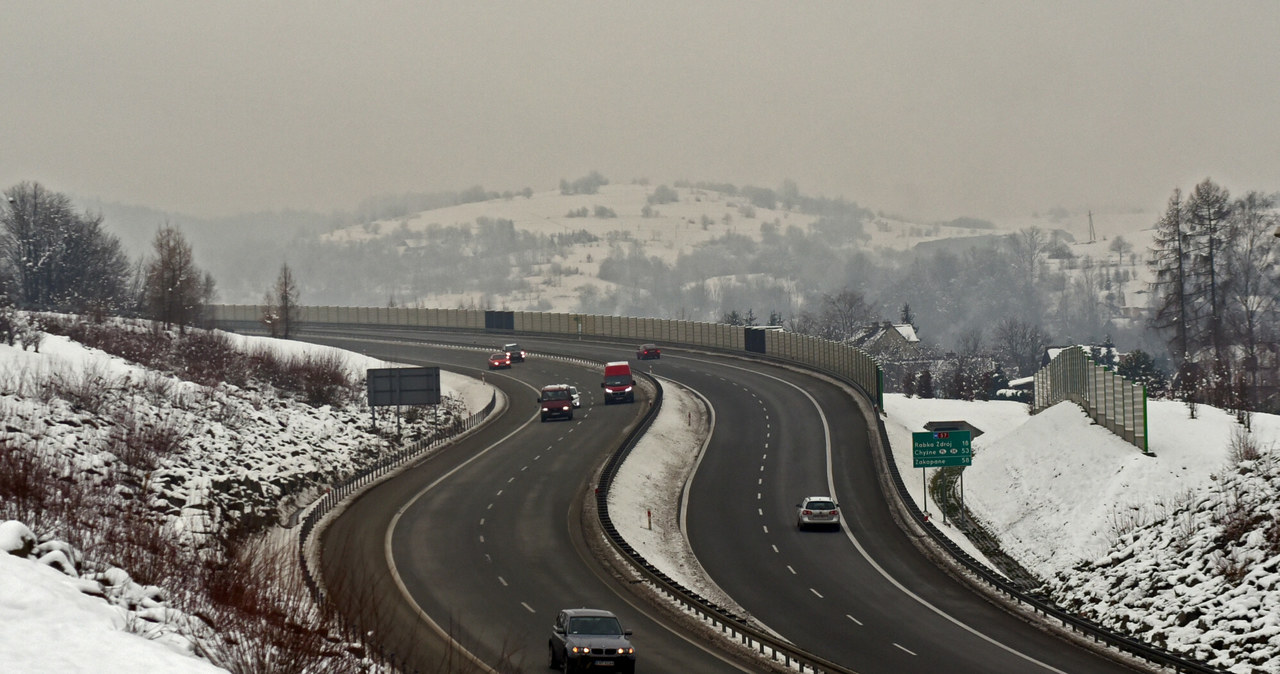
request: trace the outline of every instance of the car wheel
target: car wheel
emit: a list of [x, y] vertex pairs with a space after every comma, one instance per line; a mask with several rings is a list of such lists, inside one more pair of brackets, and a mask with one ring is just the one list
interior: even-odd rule
[[555, 650], [553, 645], [548, 644], [548, 665], [549, 669], [561, 669], [561, 663], [557, 659]]
[[798, 520], [796, 525], [798, 530], [803, 531], [805, 528], [805, 524], [801, 521]]

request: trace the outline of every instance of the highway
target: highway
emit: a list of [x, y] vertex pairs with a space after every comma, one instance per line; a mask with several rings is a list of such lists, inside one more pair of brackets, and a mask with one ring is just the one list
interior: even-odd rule
[[[892, 519], [874, 471], [865, 422], [844, 391], [830, 382], [774, 365], [665, 348], [662, 360], [632, 364], [688, 385], [711, 401], [716, 422], [710, 445], [690, 488], [686, 526], [695, 553], [718, 585], [769, 628], [807, 650], [860, 672], [1121, 672], [1130, 670], [1047, 634], [991, 604], [924, 558]], [[324, 536], [324, 573], [349, 612], [355, 612], [418, 671], [466, 671], [460, 658], [441, 670], [435, 632], [445, 632], [498, 671], [537, 671], [545, 667], [545, 642], [556, 609], [582, 605], [613, 609], [633, 631], [642, 672], [740, 672], [740, 666], [662, 624], [656, 613], [625, 590], [629, 578], [618, 578], [596, 563], [577, 523], [594, 471], [647, 404], [606, 406], [599, 403], [599, 372], [535, 356], [505, 372], [485, 376], [509, 396], [511, 407], [475, 435], [369, 492], [331, 526]], [[409, 363], [428, 363], [475, 375], [484, 369], [485, 352], [351, 339], [356, 330], [344, 328], [344, 339], [304, 334], [304, 338]], [[836, 494], [847, 524], [838, 532], [796, 531], [794, 505], [803, 495]], [[573, 421], [539, 423], [534, 401], [538, 385], [563, 382], [579, 386], [584, 405]], [[524, 338], [525, 349], [607, 360], [629, 357], [628, 347]], [[503, 337], [414, 333], [414, 338], [492, 345]], [[387, 576], [388, 557], [399, 574], [398, 588]]]
[[[369, 491], [324, 533], [322, 557], [325, 579], [347, 611], [395, 646], [396, 656], [418, 671], [483, 671], [458, 657], [442, 664], [437, 632], [446, 634], [491, 667], [502, 672], [538, 671], [547, 667], [546, 643], [555, 614], [561, 608], [587, 606], [614, 610], [632, 636], [643, 671], [692, 672], [746, 672], [680, 630], [665, 628], [649, 605], [637, 601], [625, 585], [632, 578], [618, 578], [599, 567], [578, 524], [583, 503], [591, 493], [593, 473], [650, 402], [646, 396], [633, 404], [605, 405], [599, 401], [598, 372], [533, 358], [508, 370], [483, 375], [506, 394], [511, 406], [478, 434]], [[436, 365], [480, 376], [488, 353], [315, 339], [381, 357]], [[574, 420], [540, 423], [535, 402], [538, 387], [551, 382], [577, 385], [584, 398]], [[399, 588], [386, 579], [389, 558], [400, 578]], [[399, 607], [407, 599], [416, 607]], [[433, 628], [417, 610], [430, 617]]]

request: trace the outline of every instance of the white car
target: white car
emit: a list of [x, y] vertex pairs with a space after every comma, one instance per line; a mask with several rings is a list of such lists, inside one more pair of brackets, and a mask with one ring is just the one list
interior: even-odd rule
[[569, 390], [571, 396], [572, 402], [572, 406], [575, 408], [580, 408], [581, 405], [579, 392], [577, 388], [573, 386], [569, 385], [565, 385]]
[[840, 529], [840, 517], [838, 505], [831, 496], [811, 496], [803, 499], [797, 506], [797, 528], [803, 530], [811, 526], [826, 526]]

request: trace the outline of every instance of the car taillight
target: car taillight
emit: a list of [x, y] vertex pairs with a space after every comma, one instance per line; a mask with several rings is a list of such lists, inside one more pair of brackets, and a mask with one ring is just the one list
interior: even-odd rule
[[803, 516], [804, 515], [811, 515], [814, 513], [813, 512], [807, 509], [806, 509], [802, 511]]

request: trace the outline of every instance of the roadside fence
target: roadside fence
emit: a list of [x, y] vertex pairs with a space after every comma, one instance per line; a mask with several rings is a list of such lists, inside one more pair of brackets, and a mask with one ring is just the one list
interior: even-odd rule
[[1081, 346], [1074, 346], [1060, 352], [1053, 360], [1034, 375], [1034, 400], [1032, 412], [1037, 413], [1062, 401], [1071, 401], [1081, 405], [1095, 422], [1148, 454], [1147, 392], [1144, 386], [1131, 382], [1104, 366], [1097, 364]]

